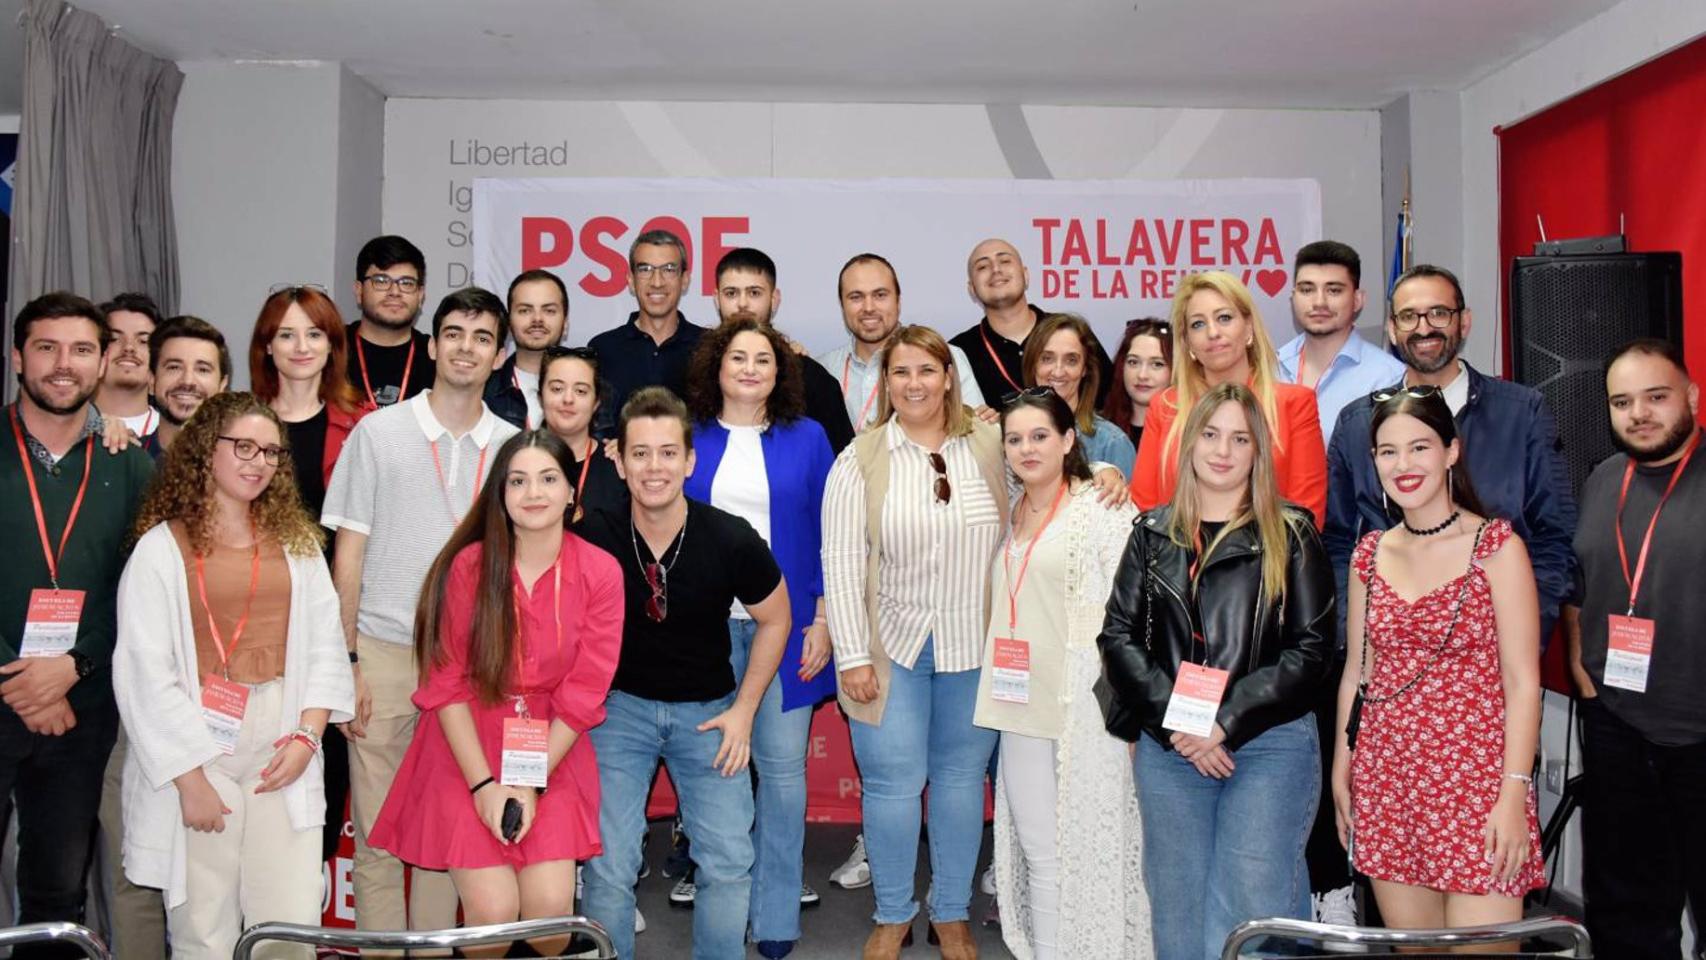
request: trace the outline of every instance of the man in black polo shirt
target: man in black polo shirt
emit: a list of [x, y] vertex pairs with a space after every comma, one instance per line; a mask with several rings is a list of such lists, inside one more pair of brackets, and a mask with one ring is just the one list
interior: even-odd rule
[[691, 280], [691, 266], [683, 240], [667, 230], [649, 230], [637, 236], [629, 251], [629, 284], [638, 308], [623, 325], [594, 336], [587, 345], [598, 353], [601, 375], [612, 389], [604, 401], [594, 430], [600, 436], [609, 436], [615, 417], [633, 392], [645, 386], [661, 385], [683, 398], [689, 359], [705, 329], [686, 320], [678, 305]]
[[[764, 540], [743, 519], [683, 496], [683, 482], [693, 469], [690, 422], [684, 403], [667, 391], [655, 387], [638, 390], [623, 408], [619, 421], [620, 465], [631, 499], [620, 512], [591, 511], [576, 532], [616, 557], [624, 573], [626, 602], [622, 649], [603, 724], [590, 732], [597, 751], [601, 786], [600, 831], [605, 852], [586, 864], [583, 910], [610, 932], [622, 960], [633, 958], [634, 888], [641, 861], [647, 797], [658, 760], [667, 765], [693, 845], [698, 877], [693, 956], [710, 960], [744, 958], [751, 883], [753, 799], [747, 768], [753, 716], [779, 664], [790, 622], [786, 586]], [[758, 624], [751, 659], [738, 685], [730, 663], [729, 608], [738, 598]]]
[[[103, 376], [109, 331], [101, 310], [81, 297], [54, 292], [27, 303], [16, 318], [12, 359], [22, 387], [17, 403], [5, 409], [4, 441], [0, 443], [0, 540], [10, 553], [0, 572], [0, 797], [14, 805], [20, 826], [17, 880], [21, 922], [83, 921], [84, 883], [106, 764], [119, 725], [109, 671], [116, 630], [116, 591], [130, 526], [153, 469], [150, 459], [134, 446], [114, 455], [99, 449], [103, 421], [89, 401]], [[13, 957], [82, 956], [75, 948], [18, 946]]]
[[[774, 315], [781, 302], [781, 293], [777, 287], [775, 263], [766, 253], [753, 248], [737, 248], [724, 255], [716, 267], [716, 293], [719, 318], [722, 323], [747, 320], [772, 327]], [[807, 416], [816, 421], [824, 428], [834, 452], [838, 453], [852, 442], [855, 435], [836, 378], [797, 344], [793, 345], [802, 362], [804, 397]]]
[[1636, 340], [1615, 352], [1606, 369], [1610, 422], [1619, 453], [1599, 464], [1584, 484], [1574, 547], [1579, 566], [1579, 612], [1565, 614], [1575, 676], [1582, 693], [1584, 891], [1587, 923], [1598, 955], [1623, 960], [1674, 960], [1681, 954], [1681, 916], [1687, 900], [1697, 933], [1706, 930], [1706, 710], [1700, 697], [1706, 688], [1706, 649], [1699, 626], [1706, 621], [1706, 594], [1698, 584], [1706, 560], [1706, 457], [1699, 456], [1699, 389], [1688, 376], [1680, 349], [1662, 340]]
[[354, 291], [363, 318], [349, 327], [348, 378], [369, 408], [388, 406], [431, 387], [435, 376], [435, 365], [427, 353], [428, 336], [415, 328], [424, 303], [426, 265], [422, 251], [402, 236], [388, 235], [372, 239], [358, 252]]
[[[1024, 380], [1022, 358], [1027, 338], [1046, 312], [1027, 301], [1028, 274], [1015, 247], [1003, 239], [993, 238], [977, 243], [967, 260], [967, 292], [985, 311], [981, 320], [949, 341], [965, 353], [984, 399], [991, 404], [999, 404], [1002, 398], [1021, 389]], [[1101, 370], [1096, 403], [1100, 409], [1110, 384], [1116, 383], [1111, 361], [1101, 343], [1087, 344]]]

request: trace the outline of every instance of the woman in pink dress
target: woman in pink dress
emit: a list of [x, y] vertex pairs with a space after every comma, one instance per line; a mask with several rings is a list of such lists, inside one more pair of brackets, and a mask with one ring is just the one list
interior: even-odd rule
[[[574, 493], [568, 448], [546, 429], [517, 434], [499, 449], [484, 489], [435, 562], [424, 584], [414, 632], [422, 676], [413, 700], [423, 715], [369, 841], [414, 866], [451, 872], [468, 925], [571, 914], [575, 861], [599, 855], [599, 784], [593, 744], [584, 734], [604, 719], [604, 703], [618, 659], [623, 617], [623, 581], [616, 560], [563, 528]], [[547, 952], [562, 944], [540, 943]]]
[[1389, 503], [1403, 511], [1400, 526], [1363, 537], [1353, 556], [1347, 610], [1348, 668], [1339, 691], [1340, 738], [1331, 775], [1338, 829], [1358, 870], [1371, 877], [1381, 915], [1394, 928], [1442, 928], [1509, 922], [1521, 919], [1523, 894], [1546, 884], [1531, 777], [1540, 719], [1537, 594], [1527, 551], [1506, 520], [1486, 518], [1469, 484], [1451, 411], [1437, 387], [1419, 385], [1376, 394], [1371, 439], [1377, 471]]

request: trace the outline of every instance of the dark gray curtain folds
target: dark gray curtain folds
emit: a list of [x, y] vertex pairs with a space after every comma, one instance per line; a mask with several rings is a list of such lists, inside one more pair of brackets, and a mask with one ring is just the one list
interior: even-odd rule
[[111, 32], [100, 19], [57, 0], [29, 0], [25, 12], [25, 62], [14, 221], [10, 313], [41, 293], [66, 289], [99, 301], [120, 292], [139, 291], [153, 296], [167, 315], [177, 312], [179, 297], [178, 256], [171, 195], [172, 120], [183, 78], [175, 64], [143, 52]]

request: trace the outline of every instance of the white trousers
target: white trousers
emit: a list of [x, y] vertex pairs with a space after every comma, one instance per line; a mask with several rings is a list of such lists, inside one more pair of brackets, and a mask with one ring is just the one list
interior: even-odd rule
[[[227, 808], [222, 833], [187, 832], [187, 901], [168, 911], [167, 923], [174, 960], [229, 960], [243, 928], [262, 922], [278, 921], [312, 925], [319, 924], [323, 889], [320, 829], [292, 830], [282, 792], [254, 793], [263, 772], [277, 752], [272, 745], [280, 725], [283, 682], [277, 681], [252, 687], [234, 754], [218, 758], [204, 770]], [[305, 960], [314, 956], [311, 946], [267, 942], [255, 951], [256, 960]]]
[[999, 772], [1028, 874], [1027, 896], [1032, 920], [1031, 945], [1035, 960], [1056, 960], [1059, 917], [1059, 867], [1057, 845], [1056, 788], [1056, 741], [1006, 732], [1001, 732]]

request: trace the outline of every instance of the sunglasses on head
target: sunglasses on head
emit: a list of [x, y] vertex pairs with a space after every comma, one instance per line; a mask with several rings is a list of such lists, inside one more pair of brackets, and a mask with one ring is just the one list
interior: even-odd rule
[[1054, 388], [1046, 386], [1034, 386], [1005, 394], [1001, 401], [1002, 407], [1010, 407], [1022, 399], [1027, 397], [1039, 399], [1044, 399], [1055, 394]]
[[1370, 396], [1374, 403], [1383, 404], [1405, 396], [1415, 399], [1420, 400], [1444, 395], [1439, 387], [1427, 384], [1403, 386], [1374, 391]]

